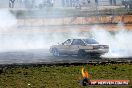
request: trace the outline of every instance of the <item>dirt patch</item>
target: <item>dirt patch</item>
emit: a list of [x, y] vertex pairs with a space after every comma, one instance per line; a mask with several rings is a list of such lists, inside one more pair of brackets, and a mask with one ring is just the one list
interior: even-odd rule
[[[132, 15], [123, 15], [121, 16], [106, 16], [90, 17], [76, 17], [60, 18], [52, 18], [48, 19], [50, 18], [36, 19], [18, 19], [17, 21], [18, 27], [25, 27], [22, 29], [28, 29], [37, 30], [37, 31], [41, 29], [45, 29], [46, 32], [50, 32], [54, 31], [59, 32], [66, 32], [71, 31], [71, 29], [84, 31], [88, 31], [92, 29], [91, 28], [95, 25], [98, 25], [103, 28], [107, 30], [112, 31], [120, 30], [120, 26], [117, 26], [119, 22], [125, 23], [124, 24], [124, 29], [131, 30], [132, 30]], [[53, 29], [51, 30], [48, 29]]]

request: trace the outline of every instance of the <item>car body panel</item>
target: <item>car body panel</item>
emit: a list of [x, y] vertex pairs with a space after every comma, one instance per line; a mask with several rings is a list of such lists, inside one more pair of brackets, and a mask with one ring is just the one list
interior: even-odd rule
[[[53, 53], [52, 51], [55, 47], [59, 52], [61, 54], [69, 54], [67, 55], [74, 54], [78, 54], [79, 50], [82, 50], [86, 52], [86, 53], [90, 53], [103, 54], [108, 53], [109, 49], [109, 46], [107, 45], [102, 45], [97, 42], [95, 41], [97, 40], [89, 39], [85, 39], [87, 41], [83, 41], [85, 40], [83, 39], [69, 39], [67, 40], [63, 43], [58, 45], [54, 45], [50, 47], [50, 52]], [[90, 41], [92, 42], [87, 42]]]

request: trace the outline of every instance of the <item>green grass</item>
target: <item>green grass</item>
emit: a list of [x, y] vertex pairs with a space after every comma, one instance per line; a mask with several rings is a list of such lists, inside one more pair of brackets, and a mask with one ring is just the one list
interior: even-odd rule
[[[84, 67], [90, 74], [90, 78], [93, 79], [128, 79], [132, 81], [132, 64], [109, 64], [105, 65], [83, 65], [75, 66], [71, 65], [67, 66], [43, 66], [35, 67], [29, 66], [25, 67], [17, 66], [19, 67], [9, 68], [3, 69], [3, 71], [0, 75], [0, 88], [92, 88], [94, 87], [82, 87], [79, 85], [79, 81], [80, 81], [82, 77], [81, 74], [81, 68]], [[117, 87], [103, 86], [97, 86], [93, 88], [117, 88]], [[118, 87], [119, 88], [132, 88], [132, 86], [124, 86], [122, 87]]]

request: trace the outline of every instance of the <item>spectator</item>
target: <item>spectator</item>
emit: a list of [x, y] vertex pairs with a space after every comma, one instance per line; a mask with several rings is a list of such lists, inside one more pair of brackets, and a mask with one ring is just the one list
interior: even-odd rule
[[14, 8], [15, 2], [15, 0], [9, 0], [9, 6], [10, 8]]

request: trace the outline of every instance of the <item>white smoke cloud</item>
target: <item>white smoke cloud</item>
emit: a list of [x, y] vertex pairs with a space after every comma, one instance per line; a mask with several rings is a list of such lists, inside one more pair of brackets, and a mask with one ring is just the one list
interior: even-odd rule
[[94, 38], [95, 38], [102, 44], [106, 44], [110, 46], [110, 52], [106, 55], [104, 56], [115, 57], [125, 57], [132, 56], [132, 40], [131, 42], [132, 35], [132, 31], [127, 31], [124, 27], [124, 26], [120, 21], [119, 24], [116, 26], [119, 28], [118, 31], [114, 32], [110, 32], [106, 30], [108, 29], [104, 29], [98, 26], [94, 26], [91, 30], [90, 32], [82, 32], [79, 27], [68, 27], [66, 28], [62, 26], [62, 27], [59, 28], [63, 30], [68, 30], [67, 34], [63, 32], [63, 33], [55, 31], [56, 32], [48, 32], [49, 28], [48, 27], [46, 31], [45, 29], [47, 28], [38, 31], [31, 29], [30, 30], [16, 28], [17, 24], [17, 19], [7, 10], [0, 10], [0, 50], [1, 52], [6, 51], [20, 50], [33, 49], [44, 49], [47, 48], [48, 50], [51, 45], [63, 42], [67, 39], [70, 38], [87, 38], [91, 36], [91, 33]]
[[17, 28], [17, 20], [15, 16], [11, 14], [9, 10], [5, 9], [1, 9], [0, 12], [0, 52], [13, 51], [19, 50], [36, 49], [49, 49], [50, 46], [54, 44], [58, 44], [56, 43], [62, 42], [66, 39], [68, 35], [64, 33], [64, 35], [61, 33], [56, 33], [56, 31], [52, 33], [48, 32], [49, 29], [47, 27], [47, 31], [46, 28], [38, 31], [39, 30], [35, 30], [31, 28], [32, 29], [25, 29]]
[[11, 27], [12, 27], [17, 23], [16, 18], [8, 11], [10, 10], [0, 9], [0, 32], [6, 31], [7, 30]]
[[118, 31], [112, 33], [108, 31], [107, 30], [107, 29], [100, 28], [99, 26], [93, 27], [93, 30], [91, 31], [93, 34], [93, 35], [100, 43], [109, 45], [110, 49], [109, 53], [104, 56], [111, 57], [127, 57], [132, 56], [132, 40], [131, 42], [132, 35], [132, 31], [128, 31], [124, 29], [123, 25], [119, 23], [118, 25], [117, 25], [119, 29], [118, 30]]

